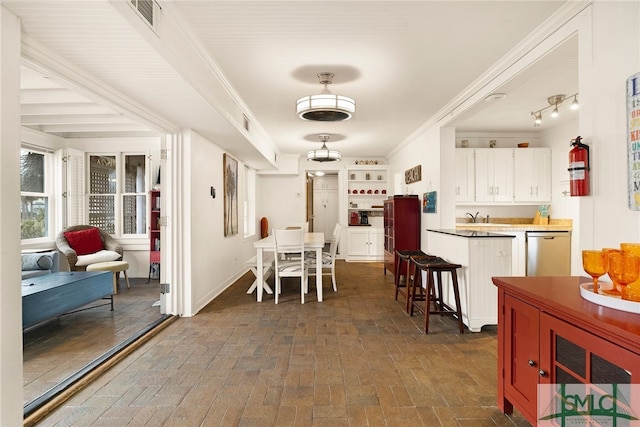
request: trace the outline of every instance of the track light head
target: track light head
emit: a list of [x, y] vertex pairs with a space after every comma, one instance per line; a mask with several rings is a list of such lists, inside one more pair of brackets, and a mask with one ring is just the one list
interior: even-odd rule
[[570, 109], [575, 110], [579, 109], [579, 104], [577, 100], [577, 95], [578, 94], [574, 95], [574, 98], [571, 104]]

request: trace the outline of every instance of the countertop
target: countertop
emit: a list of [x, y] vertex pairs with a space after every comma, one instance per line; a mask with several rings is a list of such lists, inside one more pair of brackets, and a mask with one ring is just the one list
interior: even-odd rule
[[471, 230], [465, 229], [427, 229], [427, 231], [467, 238], [514, 238], [514, 236], [506, 234], [497, 233], [481, 230], [475, 229]]
[[488, 231], [495, 232], [506, 232], [511, 231], [515, 232], [520, 231], [572, 231], [572, 225], [556, 224], [541, 225], [535, 224], [518, 224], [476, 223], [456, 223], [456, 230]]

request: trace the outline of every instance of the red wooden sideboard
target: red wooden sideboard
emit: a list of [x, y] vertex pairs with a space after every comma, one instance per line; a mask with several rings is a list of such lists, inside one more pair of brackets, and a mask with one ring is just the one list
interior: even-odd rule
[[567, 384], [571, 383], [600, 384], [640, 384], [640, 314], [625, 312], [597, 305], [582, 298], [579, 289], [580, 283], [590, 282], [591, 278], [577, 277], [493, 277], [493, 282], [498, 288], [498, 407], [506, 414], [512, 413], [515, 406], [533, 425], [537, 425], [538, 384]]

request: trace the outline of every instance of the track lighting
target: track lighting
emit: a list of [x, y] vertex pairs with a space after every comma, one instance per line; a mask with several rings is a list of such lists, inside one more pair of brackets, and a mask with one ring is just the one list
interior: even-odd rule
[[555, 95], [548, 97], [547, 101], [549, 105], [537, 111], [531, 112], [531, 116], [533, 117], [534, 121], [534, 127], [539, 127], [542, 123], [542, 113], [546, 110], [553, 107], [553, 109], [550, 115], [553, 118], [557, 118], [559, 115], [558, 107], [567, 99], [573, 97], [573, 101], [570, 108], [573, 110], [580, 108], [577, 99], [578, 93], [571, 95], [567, 96], [563, 94]]
[[575, 110], [579, 109], [579, 104], [577, 100], [577, 95], [578, 94], [574, 95], [574, 99], [572, 103], [571, 104], [570, 109]]

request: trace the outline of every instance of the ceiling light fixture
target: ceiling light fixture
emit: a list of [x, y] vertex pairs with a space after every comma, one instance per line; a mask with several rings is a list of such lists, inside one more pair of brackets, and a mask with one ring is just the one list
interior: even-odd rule
[[322, 143], [322, 147], [317, 150], [312, 150], [308, 152], [307, 159], [308, 161], [325, 162], [333, 162], [341, 160], [341, 153], [336, 150], [329, 150], [326, 145], [326, 143], [329, 139], [331, 135], [325, 134], [319, 134], [318, 137]]
[[577, 95], [578, 94], [574, 95], [574, 99], [572, 103], [571, 104], [570, 109], [575, 110], [579, 109], [579, 104], [577, 100]]
[[327, 87], [332, 81], [334, 74], [329, 72], [324, 72], [317, 75], [319, 81], [324, 87], [320, 94], [306, 96], [297, 100], [296, 107], [297, 115], [304, 120], [317, 121], [342, 121], [350, 119], [355, 112], [355, 101], [351, 98], [344, 96], [332, 94]]
[[578, 93], [575, 94], [567, 96], [563, 94], [554, 95], [547, 98], [548, 106], [536, 111], [532, 111], [531, 114], [534, 120], [534, 127], [539, 127], [542, 123], [542, 113], [546, 110], [553, 107], [551, 114], [551, 118], [557, 118], [559, 114], [558, 107], [567, 99], [573, 97], [574, 99], [572, 103], [570, 109], [575, 110], [579, 108], [577, 97]]
[[492, 102], [500, 100], [505, 98], [507, 94], [503, 93], [493, 93], [488, 95], [484, 98], [485, 102]]
[[540, 126], [542, 122], [542, 119], [541, 112], [536, 112], [538, 113], [532, 113], [532, 114], [534, 117], [534, 127]]

